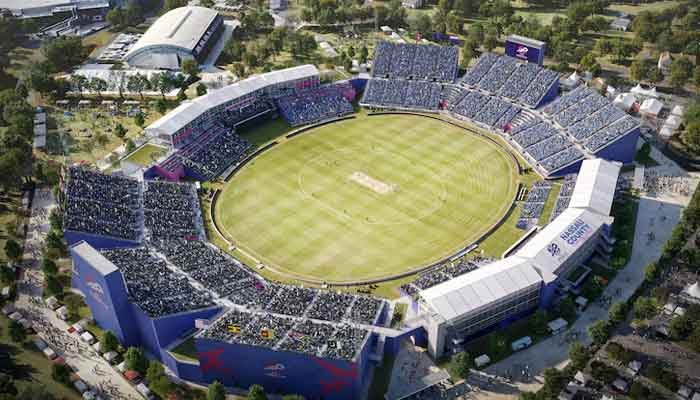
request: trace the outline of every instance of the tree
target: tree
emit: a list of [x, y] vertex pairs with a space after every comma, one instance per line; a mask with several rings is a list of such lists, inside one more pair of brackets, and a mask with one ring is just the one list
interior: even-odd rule
[[303, 396], [294, 394], [290, 394], [292, 395], [286, 395], [282, 396], [282, 400], [305, 400]]
[[689, 342], [691, 346], [696, 352], [700, 352], [700, 324], [696, 324], [696, 326], [693, 331], [693, 332], [688, 339]]
[[651, 393], [649, 389], [641, 383], [637, 382], [633, 382], [630, 388], [629, 395], [632, 399], [637, 400], [642, 400], [651, 399]]
[[0, 373], [0, 393], [11, 395], [16, 395], [18, 392], [12, 376], [4, 373]]
[[63, 291], [63, 286], [60, 281], [56, 276], [50, 275], [48, 276], [47, 276], [45, 280], [46, 284], [46, 288], [49, 294], [54, 295], [61, 294]]
[[432, 27], [432, 23], [429, 16], [424, 13], [419, 14], [415, 14], [408, 20], [409, 26], [412, 31], [419, 32], [423, 34], [427, 34], [430, 33]]
[[213, 8], [215, 4], [213, 0], [200, 0], [199, 5], [203, 7], [212, 8]]
[[164, 8], [167, 10], [171, 10], [177, 8], [186, 6], [188, 1], [186, 0], [165, 0]]
[[627, 304], [624, 302], [617, 302], [610, 307], [609, 312], [609, 318], [612, 324], [618, 324], [624, 320], [627, 312]]
[[491, 34], [487, 34], [484, 39], [483, 43], [484, 47], [487, 51], [492, 51], [497, 45], [498, 44], [496, 36]]
[[45, 42], [41, 50], [46, 59], [51, 71], [55, 72], [67, 70], [83, 61], [85, 49], [82, 44], [81, 38], [77, 36], [59, 36], [59, 37]]
[[537, 310], [530, 318], [529, 327], [534, 334], [539, 336], [543, 336], [547, 334], [548, 328], [547, 324], [549, 319], [547, 312], [543, 310]]
[[12, 284], [16, 280], [16, 276], [14, 271], [9, 267], [7, 265], [1, 264], [0, 265], [0, 281], [1, 281], [6, 284]]
[[182, 63], [181, 68], [183, 73], [184, 73], [191, 76], [189, 77], [197, 77], [199, 72], [199, 67], [197, 61], [193, 59], [185, 59]]
[[464, 379], [468, 378], [469, 373], [471, 367], [472, 369], [472, 360], [470, 354], [466, 352], [460, 352], [452, 357], [451, 368], [456, 374], [459, 378]]
[[670, 71], [670, 81], [672, 85], [677, 89], [682, 89], [684, 85], [688, 82], [691, 77], [693, 66], [692, 62], [688, 58], [684, 57], [678, 57], [671, 62]]
[[11, 338], [14, 342], [20, 343], [25, 341], [26, 337], [27, 336], [23, 326], [16, 321], [11, 320], [9, 327], [9, 334]]
[[584, 346], [579, 342], [575, 342], [570, 345], [569, 350], [569, 357], [571, 360], [574, 369], [579, 370], [583, 369], [587, 363], [591, 356], [589, 349]]
[[635, 300], [633, 306], [633, 310], [636, 318], [641, 319], [648, 319], [652, 317], [656, 314], [657, 310], [657, 304], [655, 299], [650, 297], [640, 297]]
[[139, 112], [140, 113], [135, 114], [134, 118], [134, 122], [137, 126], [142, 127], [143, 127], [145, 123], [145, 119], [144, 118], [143, 113]]
[[259, 385], [255, 384], [250, 386], [249, 391], [247, 398], [249, 400], [267, 400], [267, 397], [263, 387]]
[[13, 239], [8, 239], [5, 244], [4, 249], [6, 254], [9, 259], [16, 261], [20, 260], [22, 256], [22, 248], [18, 242]]
[[51, 373], [52, 379], [65, 385], [70, 386], [71, 384], [70, 376], [71, 374], [71, 369], [65, 364], [53, 364], [51, 369]]
[[[208, 387], [207, 396], [207, 400], [225, 400], [226, 393], [223, 385], [218, 381], [213, 381]], [[252, 386], [251, 389], [252, 392]]]
[[560, 301], [557, 308], [559, 313], [561, 317], [565, 319], [571, 323], [576, 318], [577, 310], [576, 305], [574, 301], [571, 296], [567, 296]]
[[207, 89], [205, 85], [201, 83], [200, 83], [196, 86], [196, 90], [197, 96], [202, 96], [206, 94], [207, 93]]
[[145, 374], [148, 367], [148, 360], [140, 349], [136, 347], [129, 347], [125, 355], [126, 368], [129, 370], [133, 370], [141, 374]]
[[608, 322], [604, 320], [599, 320], [591, 324], [588, 328], [588, 333], [592, 340], [595, 345], [600, 345], [606, 342], [609, 336], [610, 332], [610, 328]]
[[100, 341], [101, 345], [101, 350], [104, 352], [116, 351], [119, 347], [119, 343], [117, 338], [112, 331], [106, 329], [103, 333]]
[[31, 384], [24, 387], [21, 392], [17, 395], [16, 400], [54, 400], [55, 398], [43, 385], [35, 384]]
[[465, 40], [462, 48], [462, 52], [461, 67], [467, 69], [471, 61], [476, 55], [474, 48], [476, 47], [476, 43], [471, 41], [470, 39]]
[[619, 362], [624, 365], [628, 364], [629, 362], [633, 360], [633, 353], [621, 345], [615, 342], [609, 342], [606, 346], [605, 350], [613, 359]]
[[134, 142], [130, 139], [129, 139], [125, 142], [126, 150], [127, 154], [133, 152], [136, 148], [136, 146]]
[[137, 74], [131, 75], [127, 78], [127, 82], [126, 87], [129, 92], [134, 93], [138, 93], [143, 101], [143, 91], [149, 87], [149, 82], [147, 77], [138, 73]]
[[55, 262], [52, 260], [48, 258], [44, 258], [42, 261], [42, 271], [47, 275], [54, 275], [58, 272], [58, 268]]
[[108, 86], [107, 82], [103, 79], [98, 77], [92, 77], [89, 82], [89, 86], [91, 90], [97, 93], [98, 97], [102, 98], [101, 93], [106, 90], [107, 90]]
[[125, 15], [121, 7], [116, 7], [107, 12], [106, 19], [108, 23], [119, 28], [123, 28], [125, 24]]
[[164, 99], [161, 98], [156, 101], [155, 107], [157, 112], [161, 114], [165, 114], [167, 110], [167, 104]]
[[359, 61], [361, 63], [366, 63], [368, 58], [368, 50], [366, 46], [364, 44], [360, 50]]
[[119, 122], [118, 122], [114, 130], [115, 135], [119, 138], [122, 139], [126, 136], [127, 132], [126, 128]]
[[700, 121], [689, 122], [681, 136], [684, 143], [693, 151], [697, 154], [700, 154]]
[[655, 262], [650, 262], [645, 268], [644, 272], [645, 276], [645, 280], [648, 282], [653, 282], [658, 276], [660, 272], [659, 265]]
[[678, 341], [687, 339], [693, 331], [694, 327], [694, 321], [689, 318], [686, 314], [681, 316], [677, 316], [673, 319], [669, 325], [669, 333], [671, 338]]

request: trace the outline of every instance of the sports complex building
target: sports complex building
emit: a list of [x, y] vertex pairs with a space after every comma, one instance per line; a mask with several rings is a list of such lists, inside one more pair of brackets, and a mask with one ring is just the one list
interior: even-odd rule
[[[355, 399], [365, 397], [375, 367], [409, 338], [436, 357], [454, 351], [467, 341], [556, 302], [558, 296], [580, 285], [586, 274], [571, 274], [597, 255], [609, 255], [613, 240], [610, 215], [621, 165], [632, 161], [640, 124], [586, 86], [559, 96], [558, 74], [534, 63], [485, 52], [462, 78], [458, 76], [456, 47], [378, 43], [371, 78], [322, 85], [316, 67], [306, 65], [255, 76], [182, 104], [146, 129], [151, 141], [167, 148], [168, 153], [135, 176], [109, 175], [78, 166], [68, 168], [63, 185], [64, 229], [73, 259], [73, 286], [84, 294], [97, 324], [114, 332], [124, 345], [140, 345], [182, 379], [203, 384], [218, 380], [233, 388], [261, 384], [270, 393], [298, 393], [309, 399]], [[520, 160], [528, 163], [541, 178], [529, 191], [528, 198], [547, 197], [550, 180], [563, 177], [555, 210], [549, 222], [524, 234], [500, 259], [465, 256], [504, 222], [522, 188], [513, 181], [492, 194], [504, 208], [480, 220], [479, 235], [449, 243], [440, 251], [390, 276], [373, 274], [404, 252], [438, 246], [437, 242], [422, 247], [395, 233], [421, 220], [430, 222], [417, 228], [421, 237], [445, 235], [439, 228], [454, 218], [457, 230], [445, 232], [448, 238], [471, 229], [470, 223], [497, 206], [491, 199], [477, 197], [486, 181], [489, 187], [524, 173]], [[295, 285], [270, 279], [261, 265], [246, 265], [227, 251], [244, 244], [227, 233], [239, 221], [241, 234], [253, 232], [251, 241], [261, 243], [277, 230], [286, 234], [261, 251], [253, 242], [251, 253], [282, 250], [305, 265], [332, 265], [331, 269], [318, 269], [318, 279], [294, 276]], [[399, 328], [390, 328], [394, 304], [378, 297], [336, 289], [406, 276], [416, 277], [400, 289], [414, 299], [418, 316]], [[208, 241], [196, 181], [222, 180], [234, 197], [213, 195], [210, 233], [228, 238], [230, 247], [222, 250]], [[246, 130], [277, 116], [296, 129], [255, 149], [246, 136]], [[458, 195], [456, 204], [469, 209], [470, 199], [483, 205], [455, 218], [440, 206], [451, 203], [451, 191], [468, 183], [475, 191]], [[356, 231], [360, 237], [370, 229], [380, 231], [376, 241], [404, 250], [369, 249], [343, 239]], [[335, 272], [345, 270], [345, 256], [358, 255], [366, 278], [352, 281]], [[281, 189], [285, 175], [294, 189], [303, 192], [298, 203], [289, 203], [286, 192], [263, 198], [264, 188]], [[247, 192], [252, 205], [230, 222], [216, 210], [236, 208]], [[362, 92], [359, 104], [382, 115], [357, 117], [351, 103]], [[503, 156], [504, 175], [484, 175], [497, 156]], [[257, 168], [280, 170], [277, 176], [244, 178]], [[268, 259], [261, 255], [270, 268], [282, 268], [292, 258]], [[420, 162], [452, 150], [453, 156], [425, 166]], [[318, 242], [331, 247], [326, 253], [309, 253]], [[448, 181], [450, 169], [473, 175]], [[351, 191], [357, 200], [345, 205], [339, 195]], [[183, 345], [195, 349], [188, 358], [177, 355]], [[338, 220], [338, 230], [332, 230], [321, 220]], [[464, 148], [454, 146], [461, 136], [470, 137]], [[387, 215], [372, 213], [388, 204]], [[469, 165], [463, 157], [483, 157]], [[417, 135], [422, 120], [431, 123]], [[248, 224], [249, 216], [267, 217]], [[300, 153], [282, 152], [298, 145]], [[342, 130], [356, 123], [359, 131]], [[305, 213], [317, 207], [320, 214]]]
[[223, 19], [215, 10], [209, 8], [196, 6], [187, 6], [173, 9], [158, 18], [130, 49], [124, 57], [124, 61], [132, 67], [151, 69], [180, 70], [183, 60], [192, 59], [203, 62], [214, 44], [216, 43], [224, 28]]

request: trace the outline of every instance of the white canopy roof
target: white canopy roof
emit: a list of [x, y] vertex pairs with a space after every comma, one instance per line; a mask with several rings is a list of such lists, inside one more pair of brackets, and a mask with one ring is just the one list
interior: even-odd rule
[[656, 99], [645, 99], [640, 108], [640, 112], [646, 114], [657, 116], [663, 107], [663, 103]]
[[629, 110], [636, 101], [636, 99], [634, 95], [630, 93], [619, 93], [615, 98], [613, 102], [614, 104], [619, 106], [625, 110]]
[[543, 280], [528, 261], [517, 257], [508, 257], [478, 269], [422, 291], [421, 296], [432, 309], [448, 321], [480, 308], [509, 294], [539, 283]]
[[569, 207], [521, 248], [515, 255], [521, 258], [530, 260], [542, 275], [545, 282], [552, 282], [560, 272], [562, 266], [603, 224], [610, 223], [612, 219], [585, 209], [580, 209]]
[[82, 241], [72, 247], [71, 252], [79, 256], [100, 272], [102, 275], [106, 275], [119, 269], [98, 251], [86, 242]]
[[682, 123], [682, 121], [681, 117], [673, 115], [672, 115], [668, 118], [667, 118], [664, 124], [665, 127], [668, 127], [674, 130], [678, 129]]
[[698, 299], [700, 299], [700, 283], [696, 282], [691, 285], [690, 285], [683, 290], [683, 293], [691, 297]]
[[205, 95], [188, 102], [184, 102], [150, 125], [145, 130], [151, 134], [166, 135], [173, 135], [183, 127], [194, 120], [209, 109], [269, 86], [286, 82], [319, 75], [318, 69], [312, 65], [303, 65], [295, 67], [254, 76], [216, 90], [212, 90]]
[[621, 167], [619, 163], [607, 161], [602, 159], [584, 160], [581, 166], [571, 198], [568, 207], [585, 208], [605, 216], [610, 214], [611, 209], [618, 177]]
[[146, 48], [167, 46], [180, 48], [186, 51], [192, 51], [204, 35], [211, 24], [217, 16], [218, 12], [210, 8], [194, 6], [187, 6], [173, 9], [164, 14], [156, 20], [130, 50], [126, 57], [128, 58]]
[[673, 115], [681, 117], [684, 115], [684, 107], [680, 105], [676, 105], [672, 108], [671, 112], [671, 115]]
[[632, 93], [647, 97], [649, 97], [658, 98], [658, 94], [655, 87], [650, 89], [645, 89], [639, 84], [638, 83], [635, 87], [630, 90]]

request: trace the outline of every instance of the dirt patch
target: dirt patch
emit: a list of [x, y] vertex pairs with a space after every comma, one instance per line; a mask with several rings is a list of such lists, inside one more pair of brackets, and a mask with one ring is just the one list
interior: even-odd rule
[[382, 194], [386, 194], [395, 191], [397, 185], [393, 184], [386, 183], [382, 181], [376, 179], [364, 173], [359, 171], [354, 171], [349, 177], [350, 180], [355, 182], [362, 186], [370, 189], [377, 193]]

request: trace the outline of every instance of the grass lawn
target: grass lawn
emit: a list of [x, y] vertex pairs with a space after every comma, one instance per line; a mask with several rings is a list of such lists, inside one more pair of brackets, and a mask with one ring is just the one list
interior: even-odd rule
[[638, 14], [643, 11], [648, 11], [657, 12], [665, 10], [674, 7], [681, 3], [678, 1], [657, 1], [655, 2], [646, 3], [638, 5], [624, 4], [613, 4], [607, 7], [610, 11], [611, 10], [618, 12], [623, 12], [634, 16]]
[[170, 353], [177, 358], [182, 360], [189, 361], [198, 361], [197, 355], [197, 351], [195, 345], [194, 338], [191, 336], [185, 340], [171, 350], [170, 349]]
[[287, 124], [281, 117], [263, 122], [250, 127], [246, 127], [239, 131], [239, 135], [246, 139], [257, 148], [277, 138], [285, 135], [294, 129]]
[[284, 142], [245, 166], [223, 190], [215, 215], [229, 240], [266, 264], [288, 272], [325, 281], [339, 281], [384, 277], [435, 261], [474, 241], [505, 214], [518, 186], [512, 161], [502, 148], [479, 136], [429, 118], [391, 115], [359, 118], [327, 125]]
[[53, 380], [51, 376], [51, 363], [32, 343], [34, 336], [30, 335], [26, 343], [22, 345], [12, 342], [8, 335], [9, 319], [4, 316], [0, 316], [0, 353], [7, 353], [11, 354], [15, 362], [15, 367], [8, 371], [1, 371], [10, 374], [15, 377], [15, 382], [19, 389], [31, 384], [36, 384], [44, 387], [57, 398], [61, 398], [72, 400], [81, 398], [76, 391], [61, 384]]
[[125, 159], [127, 161], [132, 162], [139, 165], [146, 166], [150, 164], [155, 160], [164, 155], [167, 151], [166, 149], [160, 146], [157, 146], [149, 143], [141, 147]]
[[538, 221], [539, 225], [543, 226], [548, 223], [557, 200], [559, 192], [561, 188], [561, 184], [555, 183], [552, 187], [546, 200], [544, 206], [542, 213]]

